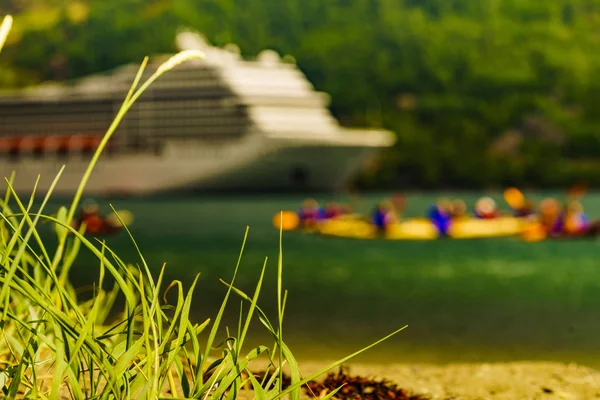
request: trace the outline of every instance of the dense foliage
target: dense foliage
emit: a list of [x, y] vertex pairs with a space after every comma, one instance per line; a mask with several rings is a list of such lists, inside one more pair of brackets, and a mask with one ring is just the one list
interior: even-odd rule
[[327, 0], [69, 0], [3, 0], [0, 11], [16, 13], [15, 29], [0, 65], [0, 85], [21, 85], [45, 79], [61, 79], [104, 69], [123, 63], [140, 60], [145, 54], [172, 50], [174, 33], [181, 24], [203, 31], [212, 42], [221, 45], [234, 41], [248, 57], [267, 47], [292, 55], [317, 88], [332, 94], [334, 114], [346, 125], [381, 126], [394, 130], [400, 138], [396, 147], [385, 155], [372, 173], [365, 173], [360, 182], [367, 185], [468, 186], [512, 183], [538, 185], [568, 184], [574, 180], [600, 181], [600, 163], [594, 158], [600, 151], [600, 115], [595, 97], [600, 87], [600, 38], [595, 26], [600, 20], [600, 0]]

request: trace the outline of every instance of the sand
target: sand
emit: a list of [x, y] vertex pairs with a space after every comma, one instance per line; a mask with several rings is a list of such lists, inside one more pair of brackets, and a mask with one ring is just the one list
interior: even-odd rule
[[[454, 364], [444, 365], [422, 364], [356, 364], [352, 362], [345, 364], [347, 375], [376, 379], [385, 379], [414, 394], [421, 394], [431, 399], [464, 400], [505, 399], [515, 400], [526, 399], [531, 400], [576, 399], [587, 400], [600, 399], [600, 371], [578, 365], [549, 362], [521, 362], [478, 364]], [[303, 376], [308, 376], [332, 363], [325, 361], [298, 361]], [[254, 360], [249, 367], [255, 372], [264, 371], [267, 360]], [[237, 398], [241, 400], [253, 399], [252, 393], [245, 392]], [[69, 393], [63, 388], [62, 394], [65, 399], [71, 398]], [[322, 374], [316, 381], [322, 381], [327, 374]], [[165, 390], [165, 398], [171, 397], [169, 391]], [[50, 379], [52, 375], [48, 374], [45, 378]], [[312, 398], [305, 394], [304, 399]]]
[[[433, 365], [427, 364], [387, 364], [383, 365], [347, 364], [349, 375], [358, 375], [375, 378], [385, 378], [414, 393], [427, 395], [432, 399], [472, 400], [495, 399], [542, 399], [546, 400], [559, 399], [600, 399], [600, 372], [592, 369], [577, 365], [546, 362], [513, 362], [509, 363]], [[305, 376], [317, 371], [329, 363], [320, 361], [318, 362], [303, 362], [299, 364], [302, 372]]]

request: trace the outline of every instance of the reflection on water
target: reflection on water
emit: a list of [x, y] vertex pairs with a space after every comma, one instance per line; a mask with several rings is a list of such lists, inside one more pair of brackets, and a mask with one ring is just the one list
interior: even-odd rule
[[[529, 244], [513, 238], [465, 241], [401, 242], [343, 240], [288, 233], [284, 235], [284, 285], [290, 290], [283, 335], [301, 358], [342, 356], [408, 323], [408, 329], [371, 351], [360, 361], [487, 361], [513, 359], [552, 359], [600, 365], [594, 354], [600, 351], [600, 316], [597, 311], [600, 304], [600, 265], [597, 261], [598, 242], [593, 240]], [[296, 209], [302, 199], [298, 197], [271, 196], [267, 197], [212, 197], [157, 199], [114, 200], [115, 208], [132, 210], [136, 218], [131, 229], [149, 264], [156, 272], [166, 261], [168, 279], [181, 279], [187, 286], [197, 273], [202, 273], [193, 310], [197, 318], [213, 317], [226, 289], [218, 280], [231, 278], [246, 226], [251, 226], [237, 286], [250, 292], [256, 283], [265, 257], [269, 257], [268, 276], [259, 302], [274, 318], [277, 261], [279, 233], [270, 225], [273, 214], [281, 209]], [[137, 262], [135, 250], [124, 234], [107, 241], [126, 261]], [[90, 256], [79, 259], [73, 274], [82, 283], [98, 272]], [[410, 195], [407, 215], [421, 215], [435, 197], [430, 195]], [[589, 195], [582, 201], [591, 216], [600, 216], [600, 195]], [[233, 329], [239, 310], [239, 299], [233, 296], [228, 321]], [[370, 195], [361, 207], [366, 210], [383, 196]], [[257, 320], [254, 332], [264, 332]], [[476, 193], [466, 198], [472, 204]], [[266, 338], [255, 334], [253, 341]]]

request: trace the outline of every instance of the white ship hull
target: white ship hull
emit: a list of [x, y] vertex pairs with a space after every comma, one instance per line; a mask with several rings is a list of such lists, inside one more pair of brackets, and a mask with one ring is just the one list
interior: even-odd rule
[[[243, 140], [227, 144], [221, 143], [210, 144], [192, 141], [167, 144], [161, 155], [147, 154], [102, 154], [85, 188], [86, 195], [141, 195], [172, 191], [282, 190], [336, 191], [356, 172], [365, 156], [379, 148], [350, 143], [342, 146], [320, 141], [301, 141], [290, 139], [271, 139], [260, 133], [246, 136]], [[46, 155], [42, 157], [22, 156], [15, 162], [5, 162], [0, 165], [1, 176], [8, 178], [15, 171], [13, 187], [20, 195], [31, 193], [39, 176], [37, 195], [47, 192], [60, 169], [65, 167], [53, 193], [61, 195], [73, 195], [79, 185], [91, 156], [71, 155], [65, 159], [60, 159], [55, 155]]]

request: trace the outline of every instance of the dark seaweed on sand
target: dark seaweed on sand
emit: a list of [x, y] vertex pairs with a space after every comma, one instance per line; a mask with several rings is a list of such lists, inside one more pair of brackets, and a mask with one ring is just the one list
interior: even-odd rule
[[[342, 367], [337, 373], [330, 372], [322, 382], [312, 381], [308, 382], [303, 388], [306, 394], [317, 398], [342, 386], [334, 398], [340, 400], [428, 400], [429, 398], [422, 395], [412, 394], [389, 381], [349, 375], [348, 370]], [[284, 387], [289, 386], [291, 382], [290, 378], [284, 375], [283, 379]], [[263, 372], [254, 374], [259, 381], [264, 376]]]

